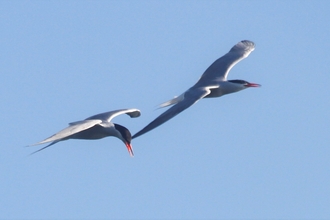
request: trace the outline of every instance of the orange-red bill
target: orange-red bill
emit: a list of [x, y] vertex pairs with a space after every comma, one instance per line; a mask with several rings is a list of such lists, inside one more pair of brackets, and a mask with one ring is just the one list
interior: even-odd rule
[[125, 143], [126, 146], [131, 157], [135, 157], [134, 156], [133, 150], [131, 144], [127, 143]]
[[249, 87], [260, 87], [262, 85], [254, 83], [250, 83], [246, 86]]

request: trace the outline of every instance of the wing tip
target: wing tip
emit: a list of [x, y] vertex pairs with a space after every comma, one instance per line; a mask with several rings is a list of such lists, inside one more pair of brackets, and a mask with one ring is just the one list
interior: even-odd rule
[[134, 139], [152, 130], [156, 127], [158, 126], [158, 125], [154, 127], [153, 128], [153, 123], [154, 125], [155, 121], [157, 118], [155, 120], [149, 123], [149, 124], [139, 131], [132, 136], [132, 139]]
[[141, 111], [138, 109], [132, 108], [134, 109], [128, 109], [131, 111], [129, 115], [131, 118], [135, 118], [141, 116]]
[[132, 140], [133, 139], [140, 136], [141, 135], [143, 135], [139, 133], [141, 132], [138, 132], [132, 136]]
[[252, 52], [255, 48], [255, 43], [249, 40], [243, 40], [239, 42], [231, 49], [234, 50], [243, 50], [247, 52]]

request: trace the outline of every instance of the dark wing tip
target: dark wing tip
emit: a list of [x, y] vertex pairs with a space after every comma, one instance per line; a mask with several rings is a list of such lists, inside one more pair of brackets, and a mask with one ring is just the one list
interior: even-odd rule
[[131, 109], [134, 111], [127, 113], [131, 118], [133, 118], [141, 116], [141, 111], [138, 109]]
[[250, 48], [255, 48], [255, 43], [251, 41], [247, 40], [242, 40], [242, 41], [238, 43], [238, 45], [242, 45], [243, 47]]
[[247, 40], [242, 40], [233, 47], [232, 47], [231, 51], [243, 51], [250, 52], [254, 50], [255, 48], [255, 43], [251, 41]]
[[145, 133], [149, 131], [149, 130], [146, 129], [147, 126], [145, 127], [133, 135], [132, 138], [133, 139], [140, 136]]

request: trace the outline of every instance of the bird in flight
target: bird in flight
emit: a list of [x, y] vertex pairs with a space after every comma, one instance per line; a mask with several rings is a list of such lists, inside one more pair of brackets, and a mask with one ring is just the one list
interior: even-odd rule
[[131, 137], [135, 138], [146, 133], [162, 124], [175, 116], [203, 98], [212, 98], [240, 91], [247, 88], [254, 87], [260, 87], [260, 85], [255, 83], [251, 83], [244, 80], [227, 80], [228, 73], [234, 65], [249, 55], [255, 48], [255, 45], [252, 41], [244, 40], [239, 42], [231, 48], [229, 52], [215, 61], [206, 70], [195, 85], [194, 85], [182, 94], [160, 105], [161, 108], [173, 105], [173, 106], [163, 113], [141, 130]]
[[113, 118], [121, 114], [126, 114], [133, 118], [141, 116], [140, 110], [136, 109], [121, 109], [98, 114], [85, 119], [85, 120], [69, 123], [69, 126], [48, 138], [42, 141], [28, 146], [33, 146], [51, 142], [50, 144], [32, 153], [33, 154], [51, 146], [52, 145], [58, 142], [70, 139], [82, 139], [91, 140], [100, 139], [105, 137], [112, 136], [116, 137], [123, 141], [127, 148], [130, 155], [133, 157], [134, 155], [131, 143], [132, 137], [130, 131], [122, 125], [117, 124], [110, 122]]

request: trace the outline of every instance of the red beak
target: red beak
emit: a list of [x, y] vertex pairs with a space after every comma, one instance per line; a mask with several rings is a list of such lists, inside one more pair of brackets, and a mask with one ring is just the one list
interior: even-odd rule
[[132, 145], [129, 143], [125, 143], [126, 146], [131, 157], [134, 157], [133, 148], [132, 150]]
[[261, 85], [260, 84], [252, 83], [248, 83], [248, 84], [244, 86], [249, 87], [260, 87]]

